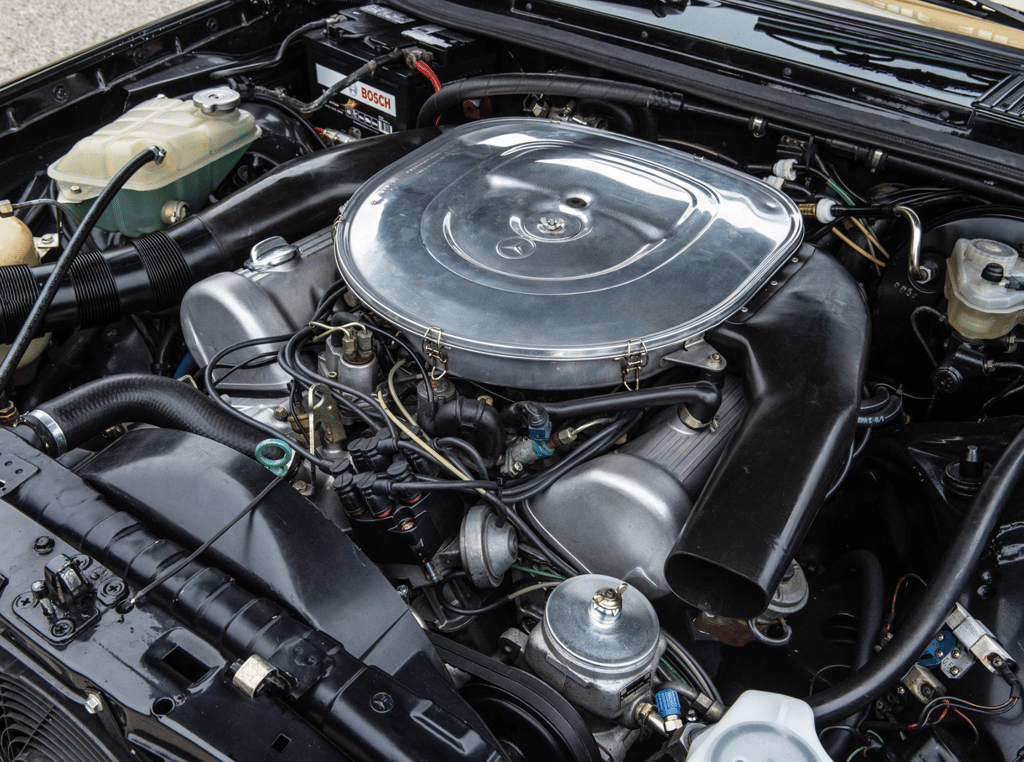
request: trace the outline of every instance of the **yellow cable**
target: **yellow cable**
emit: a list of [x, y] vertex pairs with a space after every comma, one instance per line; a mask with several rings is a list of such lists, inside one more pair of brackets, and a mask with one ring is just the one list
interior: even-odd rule
[[[385, 414], [413, 441], [432, 456], [436, 461], [447, 469], [458, 478], [464, 481], [472, 481], [470, 478], [405, 425], [400, 419], [391, 412], [387, 405], [382, 392], [378, 391], [378, 400]], [[475, 488], [481, 494], [485, 494], [485, 490], [481, 488]]]
[[874, 244], [885, 257], [887, 259], [891, 259], [890, 255], [871, 230], [871, 229], [867, 227], [857, 218], [851, 218], [855, 224], [859, 227], [869, 241]]
[[833, 231], [839, 238], [860, 254], [872, 262], [884, 268], [886, 263], [871, 255], [841, 232], [838, 228], [834, 228]]
[[399, 360], [392, 368], [387, 377], [387, 383], [389, 391], [399, 410], [410, 424], [415, 424], [414, 420], [402, 403], [399, 398], [394, 385], [394, 377], [398, 369], [405, 364], [405, 360]]

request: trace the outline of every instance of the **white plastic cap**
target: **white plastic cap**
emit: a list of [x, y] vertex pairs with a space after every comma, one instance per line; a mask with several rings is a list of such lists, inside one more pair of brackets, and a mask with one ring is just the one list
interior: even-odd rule
[[797, 160], [792, 158], [787, 159], [781, 159], [775, 162], [772, 170], [774, 175], [788, 181], [793, 181], [797, 180], [797, 172], [796, 170]]
[[720, 721], [694, 738], [687, 760], [691, 762], [753, 762], [757, 760], [785, 760], [789, 762], [829, 762], [830, 758], [818, 739], [812, 710], [806, 702], [784, 695], [758, 691], [746, 691], [737, 700]]

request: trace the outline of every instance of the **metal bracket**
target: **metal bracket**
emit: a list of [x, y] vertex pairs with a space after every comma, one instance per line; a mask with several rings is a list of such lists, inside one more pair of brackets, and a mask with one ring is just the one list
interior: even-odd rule
[[634, 391], [639, 390], [640, 371], [647, 366], [649, 359], [648, 351], [644, 341], [640, 339], [631, 339], [627, 342], [626, 355], [623, 359], [622, 376], [624, 386], [627, 390]]
[[40, 471], [37, 467], [22, 459], [12, 455], [8, 454], [0, 457], [0, 496], [4, 496]]
[[58, 554], [46, 565], [46, 578], [32, 584], [32, 589], [15, 596], [12, 605], [14, 613], [45, 638], [54, 644], [62, 644], [70, 641], [128, 593], [128, 587], [115, 574], [86, 555], [78, 555], [71, 558]]
[[308, 421], [308, 435], [311, 446], [314, 441], [317, 424], [322, 424], [324, 429], [323, 439], [331, 443], [336, 444], [344, 440], [346, 436], [344, 424], [336, 403], [328, 387], [321, 383], [311, 385], [307, 391], [306, 409]]
[[439, 380], [447, 373], [448, 353], [443, 344], [443, 335], [440, 327], [432, 326], [425, 331], [422, 342], [422, 349], [427, 358], [431, 361], [430, 376], [433, 381]]
[[720, 373], [725, 370], [727, 363], [726, 359], [713, 347], [702, 340], [687, 344], [681, 349], [670, 353], [661, 358], [661, 364], [681, 365], [715, 373]]

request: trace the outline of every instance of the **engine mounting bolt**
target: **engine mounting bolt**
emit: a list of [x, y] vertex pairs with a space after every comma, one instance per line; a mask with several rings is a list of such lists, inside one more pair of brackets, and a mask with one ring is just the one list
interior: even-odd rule
[[45, 535], [37, 537], [34, 543], [34, 550], [41, 555], [45, 555], [49, 553], [54, 549], [55, 543], [54, 538]]
[[84, 704], [84, 707], [89, 714], [97, 714], [102, 711], [103, 706], [100, 697], [94, 693], [90, 693], [87, 698]]

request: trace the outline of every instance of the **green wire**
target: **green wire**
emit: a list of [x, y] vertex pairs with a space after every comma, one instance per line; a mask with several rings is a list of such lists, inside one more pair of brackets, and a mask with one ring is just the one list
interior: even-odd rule
[[668, 660], [663, 657], [660, 661], [661, 664], [674, 679], [685, 685], [689, 686], [691, 684], [686, 680], [676, 671]]
[[[847, 205], [851, 206], [855, 205], [853, 200], [838, 184], [831, 180], [826, 181], [827, 186], [835, 192]], [[867, 244], [869, 251], [872, 255], [877, 257], [877, 253], [870, 238], [865, 235], [865, 240]], [[866, 219], [862, 218], [859, 220], [868, 230], [872, 230]], [[876, 272], [880, 275], [880, 269], [875, 265]]]
[[855, 756], [863, 752], [867, 749], [867, 746], [863, 746], [854, 750], [848, 757], [846, 762], [852, 762]]
[[560, 581], [566, 579], [563, 576], [556, 574], [520, 565], [513, 565], [511, 568], [538, 576]]

